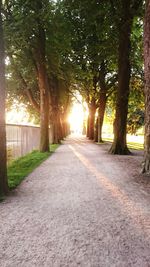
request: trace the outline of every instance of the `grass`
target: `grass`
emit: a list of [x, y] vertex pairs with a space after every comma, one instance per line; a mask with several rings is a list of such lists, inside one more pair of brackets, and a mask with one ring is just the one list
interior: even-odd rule
[[128, 147], [129, 148], [137, 150], [143, 150], [144, 149], [144, 145], [139, 143], [129, 142], [127, 143]]
[[[127, 142], [128, 148], [138, 150], [143, 150], [144, 149], [144, 145], [140, 143], [134, 142]], [[108, 142], [112, 143], [113, 139], [109, 138], [104, 138], [104, 142]]]
[[57, 149], [59, 145], [55, 144], [53, 145], [51, 145], [51, 151], [49, 152], [42, 153], [38, 151], [34, 151], [24, 156], [19, 158], [8, 165], [8, 182], [10, 190], [11, 190], [17, 187], [26, 176], [28, 175], [38, 166], [45, 160]]

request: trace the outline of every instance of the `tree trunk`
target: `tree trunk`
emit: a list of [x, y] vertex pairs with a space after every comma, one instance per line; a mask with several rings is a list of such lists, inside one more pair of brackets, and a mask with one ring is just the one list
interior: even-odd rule
[[[38, 79], [38, 83], [40, 91], [40, 150], [41, 152], [45, 152], [49, 151], [49, 115], [50, 107], [50, 93], [48, 79], [46, 67], [45, 44], [46, 41], [45, 30], [42, 26], [40, 19], [41, 18], [37, 18], [38, 28], [37, 47], [35, 51], [35, 58], [37, 67]], [[42, 3], [40, 0], [37, 4], [36, 9], [37, 7], [37, 13], [41, 11], [42, 7]]]
[[49, 97], [50, 99], [48, 81], [46, 72], [45, 61], [45, 60], [39, 50], [39, 58], [37, 63], [38, 75], [38, 83], [40, 91], [40, 150], [41, 152], [45, 152], [49, 151], [49, 116], [50, 104]]
[[96, 118], [95, 128], [94, 135], [94, 141], [97, 142], [98, 142], [98, 118]]
[[67, 137], [70, 133], [70, 126], [68, 121], [67, 120], [67, 114], [62, 114], [61, 118], [62, 132], [62, 139]]
[[84, 120], [83, 123], [82, 135], [86, 135], [87, 131], [86, 126], [86, 120]]
[[145, 75], [145, 142], [144, 161], [142, 173], [150, 173], [150, 0], [147, 0], [146, 7], [145, 19], [144, 30], [144, 57]]
[[50, 144], [54, 144], [54, 125], [52, 120], [50, 117]]
[[96, 106], [95, 99], [93, 98], [90, 104], [89, 111], [89, 136], [88, 136], [90, 140], [94, 140], [94, 132], [95, 122]]
[[61, 139], [63, 139], [68, 135], [67, 130], [68, 132], [67, 127], [67, 122], [65, 114], [61, 114], [60, 120], [61, 128], [61, 136], [62, 134]]
[[2, 1], [0, 0], [0, 156], [1, 154], [0, 163], [0, 196], [2, 196], [8, 193], [8, 189], [7, 172], [7, 162], [6, 143], [6, 135], [5, 116], [5, 90], [6, 86], [5, 85], [5, 64], [4, 47], [3, 34], [2, 17], [1, 13], [2, 7]]
[[99, 74], [99, 80], [100, 88], [99, 101], [98, 118], [98, 142], [102, 142], [102, 129], [104, 118], [105, 111], [107, 98], [106, 93], [107, 95], [107, 87], [105, 79], [106, 79], [105, 66], [104, 62], [102, 62], [101, 67]]
[[130, 152], [127, 147], [126, 138], [126, 129], [127, 121], [128, 103], [129, 92], [130, 74], [130, 57], [131, 43], [130, 38], [131, 34], [132, 18], [130, 10], [130, 0], [125, 0], [127, 1], [122, 0], [122, 17], [120, 27], [119, 46], [119, 50], [118, 73], [118, 88], [117, 93], [116, 114], [114, 124], [114, 140], [111, 148], [110, 151], [112, 154], [122, 154], [120, 155], [130, 154]]
[[86, 137], [89, 137], [89, 116], [88, 114], [87, 123], [87, 128], [86, 133]]
[[99, 103], [98, 116], [98, 142], [103, 142], [102, 137], [102, 129], [104, 118], [105, 111], [107, 98], [106, 95], [106, 91], [102, 91], [101, 93], [100, 91], [100, 99]]
[[44, 76], [41, 81], [41, 79], [39, 79], [40, 97], [40, 151], [43, 152], [48, 152], [49, 150], [49, 94], [46, 89], [45, 91], [42, 85], [41, 87], [41, 83], [43, 83], [44, 79], [43, 81]]
[[63, 138], [62, 133], [62, 128], [60, 118], [60, 111], [59, 111], [55, 109], [54, 111], [53, 109], [52, 123], [53, 121], [53, 143], [55, 144], [59, 144], [62, 138]]
[[86, 109], [83, 104], [83, 113], [84, 111], [83, 115], [84, 114], [83, 118], [83, 122], [82, 135], [87, 135], [87, 122]]

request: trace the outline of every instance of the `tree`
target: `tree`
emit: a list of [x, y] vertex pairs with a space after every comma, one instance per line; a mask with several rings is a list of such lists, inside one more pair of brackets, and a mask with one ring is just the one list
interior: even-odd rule
[[140, 129], [143, 125], [144, 127], [144, 112], [139, 109], [138, 109], [131, 114], [130, 115], [129, 117], [128, 115], [127, 128], [128, 133], [133, 134], [131, 135], [135, 135], [138, 129]]
[[[84, 0], [72, 1], [64, 0], [64, 3], [68, 20], [71, 25], [72, 35], [72, 48], [74, 52], [73, 56], [73, 60], [78, 68], [79, 72], [76, 81], [80, 89], [80, 92], [87, 103], [89, 111], [89, 116], [87, 126], [87, 137], [96, 141], [102, 141], [102, 128], [107, 98], [107, 97], [112, 86], [112, 81], [115, 83], [114, 75], [116, 78], [115, 57], [116, 53], [115, 44], [116, 36], [112, 35], [112, 31], [114, 31], [112, 23], [110, 19], [110, 14], [112, 15], [111, 7], [109, 1], [90, 1]], [[98, 117], [96, 130], [94, 134], [95, 119], [95, 115], [98, 107]]]
[[117, 95], [116, 112], [114, 124], [114, 140], [110, 152], [113, 154], [131, 154], [127, 147], [126, 139], [127, 123], [128, 104], [129, 94], [129, 90], [131, 71], [130, 53], [131, 51], [131, 35], [132, 29], [133, 19], [135, 15], [135, 10], [137, 11], [142, 1], [134, 0], [136, 1], [128, 0], [125, 1], [123, 0], [119, 2], [121, 3], [120, 10], [120, 19], [118, 22], [119, 35], [118, 58], [118, 86]]
[[8, 193], [8, 189], [7, 172], [7, 166], [6, 147], [6, 137], [5, 118], [5, 65], [4, 46], [3, 34], [2, 15], [2, 0], [0, 0], [0, 114], [1, 112], [0, 119], [0, 152], [1, 156], [0, 163], [0, 196]]
[[32, 61], [32, 67], [34, 70], [35, 74], [34, 78], [37, 80], [38, 88], [40, 95], [40, 127], [41, 131], [40, 140], [40, 151], [42, 152], [49, 151], [49, 112], [50, 104], [49, 106], [50, 96], [47, 68], [46, 47], [46, 36], [48, 24], [48, 16], [51, 12], [51, 3], [46, 0], [29, 1], [31, 2], [19, 0], [15, 2], [11, 1], [6, 3], [6, 8], [5, 12], [6, 16], [6, 27], [8, 43], [8, 57], [10, 53], [16, 58], [20, 57], [25, 58], [29, 57], [29, 61]]
[[143, 173], [149, 173], [150, 171], [150, 0], [147, 0], [146, 3], [145, 21], [144, 26], [144, 57], [145, 75], [145, 86], [144, 90], [145, 94], [145, 145], [144, 156]]
[[[60, 81], [70, 79], [69, 75], [66, 74], [71, 67], [68, 56], [69, 52], [69, 36], [67, 27], [62, 13], [60, 10], [59, 4], [54, 5], [53, 1], [42, 0], [26, 2], [19, 0], [17, 4], [12, 2], [11, 9], [9, 6], [6, 8], [8, 15], [6, 22], [6, 26], [8, 43], [8, 48], [7, 50], [12, 68], [13, 78], [18, 84], [17, 88], [20, 86], [19, 92], [20, 100], [23, 100], [38, 111], [40, 106], [41, 128], [41, 139], [40, 150], [45, 151], [49, 149], [48, 134], [48, 130], [49, 120], [54, 132], [54, 141], [58, 143], [62, 135], [60, 113], [61, 108], [63, 104], [60, 100], [60, 91], [67, 95], [67, 88], [59, 88]], [[28, 29], [24, 28], [25, 21], [31, 21], [28, 24]], [[12, 29], [14, 29], [14, 33], [12, 37]], [[11, 89], [11, 96], [13, 92]]]
[[30, 117], [34, 121], [35, 125], [40, 123], [40, 94], [36, 77], [35, 70], [34, 70], [32, 62], [28, 56], [28, 58], [18, 54], [18, 57], [14, 57], [14, 56], [11, 51], [11, 53], [7, 51], [7, 55], [9, 55], [9, 61], [7, 65], [6, 72], [7, 76], [6, 80], [7, 92], [7, 99], [6, 106], [7, 110], [11, 109], [14, 105], [19, 108], [19, 105], [22, 104], [24, 105]]
[[43, 4], [41, 0], [37, 1], [37, 5], [34, 11], [38, 13], [39, 15], [37, 19], [36, 17], [37, 23], [37, 42], [33, 53], [34, 55], [35, 62], [37, 71], [38, 82], [40, 93], [40, 132], [41, 130], [40, 139], [40, 151], [43, 152], [49, 151], [49, 106], [50, 96], [48, 78], [46, 67], [46, 40], [45, 27], [42, 22], [40, 18], [40, 13], [42, 9], [43, 11]]
[[144, 126], [144, 89], [143, 91], [144, 86], [143, 81], [140, 77], [141, 76], [135, 76], [135, 74], [134, 73], [132, 78], [131, 76], [130, 86], [130, 90], [129, 101], [128, 109], [127, 128], [127, 132], [131, 134], [136, 134], [137, 130]]
[[131, 44], [130, 40], [132, 21], [131, 12], [130, 8], [131, 2], [130, 0], [124, 1], [122, 0], [121, 3], [122, 4], [121, 19], [119, 33], [119, 47], [118, 54], [119, 52], [118, 63], [118, 87], [117, 96], [116, 111], [116, 115], [114, 123], [114, 141], [112, 146], [110, 150], [111, 153], [116, 154], [129, 154], [129, 151], [127, 147], [126, 140], [126, 124], [127, 118], [128, 100], [129, 92], [130, 70], [130, 58], [129, 60], [130, 54]]

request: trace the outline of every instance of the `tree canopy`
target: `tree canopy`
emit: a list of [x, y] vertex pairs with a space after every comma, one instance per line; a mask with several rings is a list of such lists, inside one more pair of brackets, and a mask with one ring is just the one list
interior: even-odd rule
[[[143, 76], [143, 63], [142, 52], [144, 4], [143, 0], [136, 0], [120, 1], [116, 0], [102, 1], [72, 0], [50, 1], [46, 0], [30, 1], [16, 0], [18, 1], [4, 1], [3, 10], [3, 14], [5, 34], [6, 52], [8, 60], [7, 69], [7, 81], [8, 103], [11, 104], [15, 98], [26, 105], [31, 114], [35, 116], [40, 121], [41, 131], [41, 143], [40, 147], [41, 151], [49, 150], [48, 129], [50, 124], [54, 131], [55, 141], [59, 142], [62, 137], [66, 135], [66, 131], [62, 128], [66, 128], [67, 114], [72, 104], [72, 97], [78, 89], [83, 99], [87, 104], [89, 112], [89, 117], [87, 123], [87, 136], [91, 139], [99, 142], [102, 141], [102, 128], [106, 109], [111, 105], [115, 111], [114, 132], [114, 141], [111, 149], [111, 153], [115, 153], [124, 154], [129, 153], [126, 143], [126, 136], [127, 132], [135, 132], [139, 126], [143, 124], [144, 113]], [[138, 118], [134, 120], [134, 116]]]

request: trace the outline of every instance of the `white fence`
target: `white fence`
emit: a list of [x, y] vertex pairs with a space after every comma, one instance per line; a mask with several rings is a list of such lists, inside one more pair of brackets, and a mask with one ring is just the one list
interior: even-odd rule
[[[40, 127], [31, 126], [17, 125], [11, 124], [7, 124], [6, 127], [6, 135], [7, 141], [8, 157], [11, 158], [17, 158], [26, 154], [34, 150], [39, 148], [40, 138]], [[52, 141], [52, 135], [51, 130], [50, 128], [49, 134], [50, 140], [50, 144]]]

